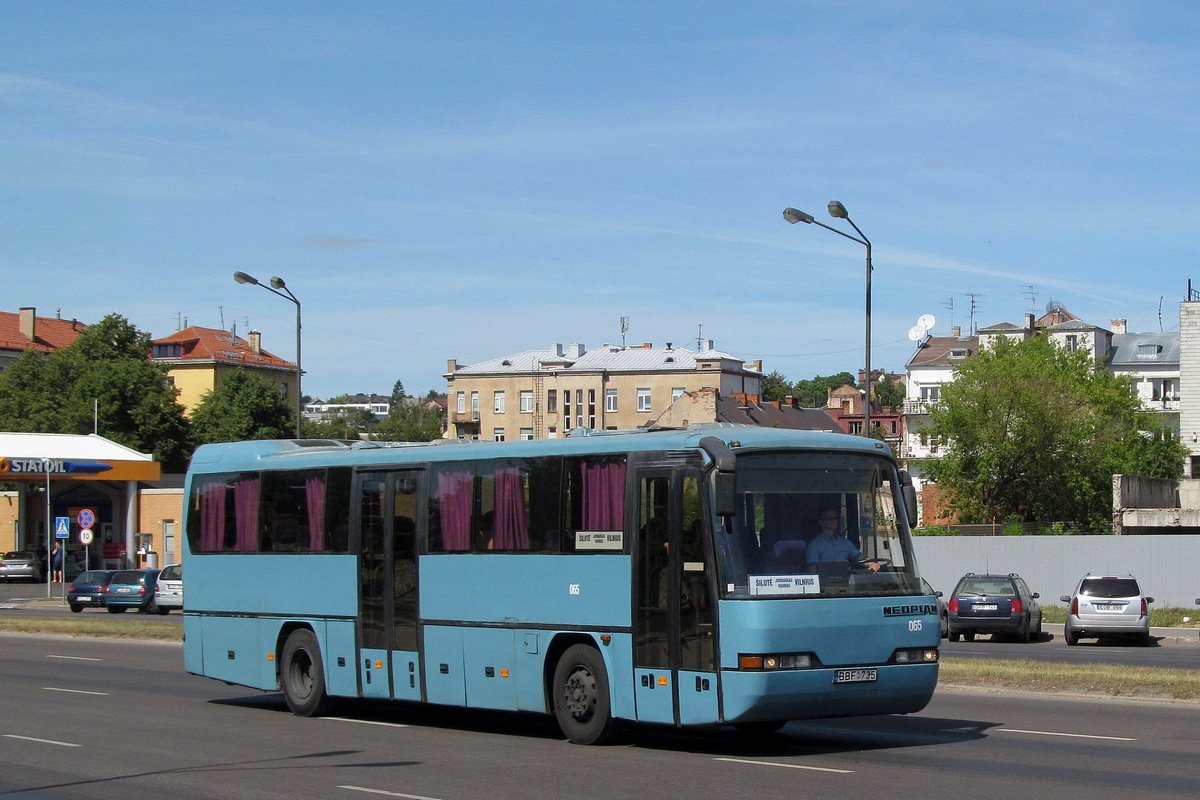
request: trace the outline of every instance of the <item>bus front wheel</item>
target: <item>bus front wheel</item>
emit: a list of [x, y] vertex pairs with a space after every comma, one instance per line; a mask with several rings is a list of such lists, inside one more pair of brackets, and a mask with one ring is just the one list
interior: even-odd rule
[[318, 642], [312, 630], [300, 629], [289, 634], [282, 651], [281, 670], [281, 685], [287, 705], [294, 714], [300, 716], [316, 716], [329, 712], [333, 700], [326, 694], [323, 665]]
[[595, 648], [577, 643], [566, 650], [556, 665], [553, 681], [554, 712], [560, 728], [570, 741], [579, 744], [603, 744], [611, 740], [615, 734], [615, 724], [611, 712], [608, 680], [603, 660]]

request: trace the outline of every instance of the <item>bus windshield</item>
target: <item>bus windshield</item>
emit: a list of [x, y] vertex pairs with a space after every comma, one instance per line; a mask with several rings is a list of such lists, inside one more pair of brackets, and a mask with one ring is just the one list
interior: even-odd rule
[[921, 593], [904, 516], [898, 502], [900, 495], [895, 467], [886, 459], [851, 453], [745, 453], [737, 455], [737, 511], [733, 517], [716, 518], [714, 526], [723, 597], [732, 598], [795, 596], [856, 596], [909, 595]]

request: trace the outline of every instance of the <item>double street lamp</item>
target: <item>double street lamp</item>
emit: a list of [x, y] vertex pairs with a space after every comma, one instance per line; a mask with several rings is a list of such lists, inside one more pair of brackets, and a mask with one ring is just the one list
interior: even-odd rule
[[287, 287], [284, 280], [276, 276], [271, 277], [269, 286], [261, 283], [254, 277], [246, 273], [238, 271], [233, 276], [238, 283], [257, 285], [294, 303], [296, 307], [296, 389], [295, 393], [296, 419], [296, 439], [301, 438], [301, 415], [303, 403], [301, 389], [301, 304], [291, 291]]
[[871, 433], [870, 422], [872, 376], [871, 371], [871, 284], [872, 275], [871, 243], [849, 217], [847, 210], [840, 201], [829, 201], [828, 210], [832, 217], [845, 219], [858, 233], [857, 237], [815, 220], [814, 216], [790, 207], [783, 211], [784, 218], [790, 223], [802, 222], [816, 225], [864, 245], [866, 249], [865, 318], [865, 356], [866, 368], [864, 382], [865, 389], [863, 408], [863, 435], [869, 437]]

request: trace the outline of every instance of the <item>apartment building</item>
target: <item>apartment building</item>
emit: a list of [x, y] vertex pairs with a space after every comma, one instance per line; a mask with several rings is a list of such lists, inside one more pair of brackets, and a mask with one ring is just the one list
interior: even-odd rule
[[685, 393], [714, 388], [723, 395], [761, 395], [762, 361], [747, 364], [734, 355], [717, 350], [711, 340], [701, 340], [698, 351], [674, 346], [671, 342], [660, 348], [649, 343], [628, 347], [608, 345], [589, 351], [581, 344], [552, 344], [548, 349], [527, 351], [471, 365], [461, 365], [451, 358], [446, 371], [448, 409], [447, 438], [478, 438], [496, 440], [556, 438], [573, 428], [628, 429], [649, 425]]
[[291, 403], [295, 402], [297, 378], [295, 365], [263, 349], [260, 331], [251, 331], [245, 340], [228, 331], [191, 326], [172, 335], [153, 340], [151, 352], [152, 360], [167, 367], [169, 379], [179, 391], [179, 401], [189, 414], [207, 393], [216, 389], [233, 370], [240, 368], [259, 375], [278, 388], [281, 397]]
[[86, 330], [86, 326], [76, 320], [64, 320], [59, 317], [50, 318], [37, 316], [35, 307], [21, 307], [17, 313], [0, 312], [0, 372], [4, 371], [27, 350], [34, 350], [44, 355], [72, 344]]

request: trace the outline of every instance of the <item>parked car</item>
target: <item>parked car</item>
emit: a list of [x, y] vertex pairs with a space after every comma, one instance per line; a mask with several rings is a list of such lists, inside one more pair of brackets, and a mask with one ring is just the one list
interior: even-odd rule
[[26, 579], [36, 582], [42, 580], [44, 575], [41, 562], [36, 553], [32, 551], [23, 550], [6, 552], [0, 560], [0, 581], [10, 581], [18, 579]]
[[155, 593], [155, 602], [157, 613], [165, 615], [173, 608], [182, 610], [183, 604], [183, 586], [181, 565], [177, 563], [164, 567], [157, 577]]
[[970, 572], [957, 583], [948, 604], [948, 639], [953, 642], [958, 641], [960, 636], [971, 642], [977, 633], [994, 634], [1012, 634], [1025, 643], [1041, 635], [1042, 626], [1042, 610], [1038, 601], [1039, 593], [1031, 592], [1025, 581], [1017, 573], [979, 575]]
[[1112, 635], [1130, 636], [1146, 646], [1152, 645], [1148, 607], [1155, 599], [1143, 594], [1140, 585], [1134, 576], [1098, 576], [1088, 573], [1078, 583], [1072, 595], [1059, 598], [1068, 605], [1068, 614], [1064, 629], [1064, 635], [1068, 645], [1076, 645], [1081, 637], [1091, 638]]
[[943, 593], [939, 591], [935, 591], [929, 583], [924, 579], [922, 579], [922, 585], [925, 593], [936, 597], [939, 614], [940, 626], [940, 636], [943, 640], [948, 637], [948, 610], [946, 602], [943, 599]]
[[70, 610], [77, 613], [86, 607], [103, 608], [105, 604], [107, 588], [115, 572], [111, 571], [99, 570], [83, 571], [74, 579], [67, 589], [67, 600]]
[[106, 594], [106, 608], [111, 613], [120, 613], [130, 608], [135, 608], [145, 614], [155, 610], [155, 584], [159, 570], [136, 569], [138, 570], [122, 570], [115, 572], [109, 584]]

